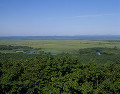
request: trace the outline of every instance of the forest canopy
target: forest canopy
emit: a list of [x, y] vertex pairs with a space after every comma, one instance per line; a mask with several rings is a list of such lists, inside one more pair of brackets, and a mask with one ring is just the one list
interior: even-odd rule
[[[53, 56], [54, 55], [38, 55], [34, 54], [18, 53], [10, 53], [4, 54], [6, 53], [0, 53], [0, 81], [1, 79], [0, 86], [0, 90], [1, 94], [8, 94], [6, 93], [13, 94], [119, 94], [120, 90], [120, 61], [119, 54], [114, 54], [120, 50], [113, 50], [112, 52], [111, 49], [99, 48], [100, 49], [104, 49], [100, 52], [103, 54], [99, 57], [96, 53], [96, 48], [92, 48], [92, 49], [88, 48], [90, 49], [84, 49], [80, 50], [75, 54], [77, 55], [65, 54], [61, 54]], [[95, 53], [88, 53], [92, 51], [93, 51], [94, 50]], [[113, 53], [109, 55], [110, 51]]]

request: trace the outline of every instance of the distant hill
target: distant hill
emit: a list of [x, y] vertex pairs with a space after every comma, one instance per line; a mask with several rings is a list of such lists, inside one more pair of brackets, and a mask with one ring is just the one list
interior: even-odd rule
[[27, 40], [38, 40], [41, 39], [39, 40], [43, 39], [47, 39], [45, 40], [50, 39], [52, 40], [57, 39], [87, 39], [91, 40], [98, 39], [120, 39], [120, 35], [81, 35], [79, 36], [8, 36], [2, 37], [1, 35], [0, 39], [14, 39]]

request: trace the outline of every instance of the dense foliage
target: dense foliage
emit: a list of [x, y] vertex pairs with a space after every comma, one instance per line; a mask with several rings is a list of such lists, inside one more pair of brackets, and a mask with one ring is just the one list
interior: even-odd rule
[[0, 45], [0, 50], [8, 50], [21, 49], [34, 49], [32, 47], [24, 46], [15, 46], [7, 45], [9, 46], [5, 45]]
[[106, 49], [102, 51], [101, 50], [102, 56], [97, 56], [96, 51], [93, 53], [89, 53], [91, 50], [96, 49], [94, 48], [92, 49], [88, 49], [88, 51], [84, 49], [79, 51], [77, 55], [63, 54], [54, 56], [50, 55], [40, 55], [30, 54], [20, 53], [14, 54], [16, 53], [10, 53], [6, 54], [4, 53], [0, 53], [0, 82], [0, 90], [1, 94], [53, 94], [119, 94], [120, 92], [120, 61], [119, 54], [115, 54], [114, 55], [115, 51], [112, 52], [112, 54], [104, 54], [104, 52], [108, 53], [110, 49]]

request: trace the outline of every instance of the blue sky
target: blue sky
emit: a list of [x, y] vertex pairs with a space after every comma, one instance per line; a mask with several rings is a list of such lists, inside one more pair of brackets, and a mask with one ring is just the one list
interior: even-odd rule
[[62, 36], [66, 35], [70, 36], [79, 35], [120, 35], [120, 0], [0, 0], [0, 36]]

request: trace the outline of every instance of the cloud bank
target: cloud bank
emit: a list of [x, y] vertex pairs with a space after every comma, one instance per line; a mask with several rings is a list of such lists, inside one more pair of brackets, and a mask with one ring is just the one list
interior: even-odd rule
[[84, 15], [76, 16], [74, 16], [79, 18], [80, 17], [95, 17], [108, 16], [112, 16], [114, 14], [94, 14], [92, 15]]

